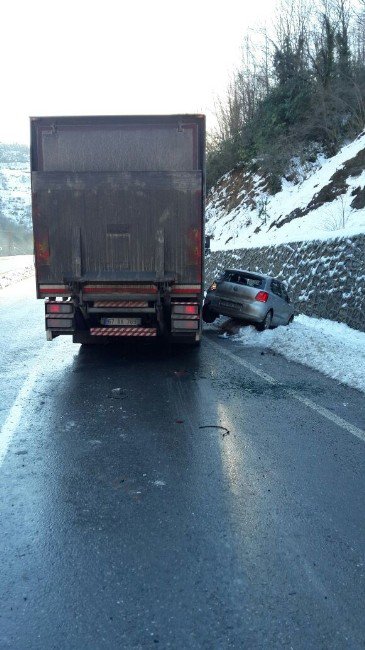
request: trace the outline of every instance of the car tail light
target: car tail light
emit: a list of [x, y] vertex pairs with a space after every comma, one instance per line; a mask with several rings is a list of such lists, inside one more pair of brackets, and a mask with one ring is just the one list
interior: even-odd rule
[[215, 280], [209, 288], [209, 291], [215, 291], [217, 288], [217, 282], [216, 284]]
[[55, 303], [46, 303], [46, 313], [54, 314], [58, 314], [60, 313], [64, 314], [67, 313], [72, 313], [73, 309], [73, 304], [69, 303], [53, 302]]
[[267, 292], [263, 291], [259, 291], [256, 296], [255, 299], [257, 301], [261, 302], [266, 303], [269, 297], [269, 295]]

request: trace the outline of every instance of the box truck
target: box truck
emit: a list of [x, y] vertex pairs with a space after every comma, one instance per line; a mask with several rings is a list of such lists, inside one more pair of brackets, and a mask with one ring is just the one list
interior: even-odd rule
[[31, 161], [32, 205], [37, 297], [45, 300], [45, 327], [48, 341], [60, 335], [72, 335], [74, 342], [85, 344], [123, 337], [161, 337], [199, 343], [201, 338], [203, 287], [205, 178], [205, 117], [200, 115], [148, 116], [31, 117]]

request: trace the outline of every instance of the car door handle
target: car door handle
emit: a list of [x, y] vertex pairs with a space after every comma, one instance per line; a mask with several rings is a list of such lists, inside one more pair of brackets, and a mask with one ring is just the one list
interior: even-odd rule
[[237, 289], [239, 288], [235, 287], [232, 289], [236, 292], [239, 290]]

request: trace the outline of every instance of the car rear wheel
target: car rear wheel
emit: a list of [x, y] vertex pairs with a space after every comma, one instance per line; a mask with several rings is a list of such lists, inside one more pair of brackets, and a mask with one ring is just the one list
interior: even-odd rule
[[269, 310], [266, 315], [264, 319], [261, 323], [257, 325], [257, 329], [260, 331], [262, 331], [266, 330], [270, 328], [272, 323], [273, 313], [271, 310]]
[[212, 323], [217, 319], [218, 315], [211, 310], [208, 305], [204, 305], [202, 311], [202, 316], [205, 323]]

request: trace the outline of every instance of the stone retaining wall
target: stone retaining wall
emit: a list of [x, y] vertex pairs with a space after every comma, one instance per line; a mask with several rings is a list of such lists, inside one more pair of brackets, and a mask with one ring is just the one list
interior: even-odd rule
[[345, 323], [358, 330], [365, 331], [365, 235], [322, 241], [299, 242], [266, 247], [212, 252], [206, 256], [206, 284], [209, 285], [219, 272], [225, 268], [235, 268], [248, 269], [273, 275], [286, 281], [289, 291], [297, 312], [312, 316], [330, 319]]

